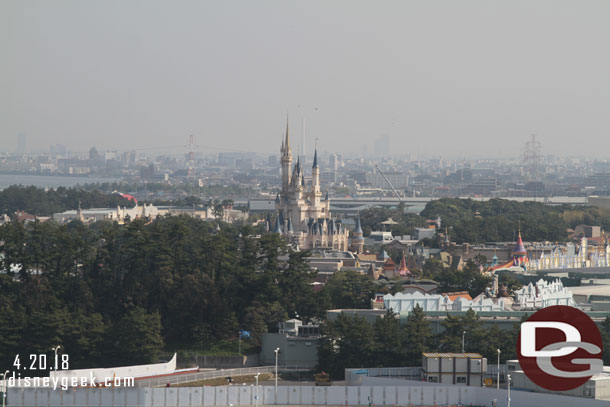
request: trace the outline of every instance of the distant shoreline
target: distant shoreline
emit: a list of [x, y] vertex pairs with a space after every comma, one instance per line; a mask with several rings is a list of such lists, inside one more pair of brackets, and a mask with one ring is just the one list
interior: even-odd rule
[[0, 171], [0, 190], [3, 190], [13, 185], [33, 186], [43, 188], [74, 187], [78, 185], [120, 182], [124, 180], [120, 178], [101, 177], [67, 174], [39, 174], [11, 172], [4, 172]]
[[120, 182], [123, 179], [121, 178], [108, 177], [99, 175], [77, 174], [53, 173], [42, 173], [19, 171], [17, 172], [0, 170], [0, 175], [19, 176], [29, 176], [36, 177], [40, 176], [49, 177], [57, 177], [80, 178], [86, 178], [109, 179], [115, 179]]

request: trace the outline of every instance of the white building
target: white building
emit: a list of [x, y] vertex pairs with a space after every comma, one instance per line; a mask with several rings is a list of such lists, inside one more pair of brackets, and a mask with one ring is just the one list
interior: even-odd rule
[[508, 305], [508, 301], [504, 298], [494, 299], [485, 297], [481, 295], [471, 300], [461, 297], [457, 297], [453, 302], [448, 296], [437, 294], [427, 294], [419, 292], [411, 293], [398, 293], [395, 295], [388, 294], [383, 296], [385, 308], [390, 309], [397, 313], [412, 311], [417, 305], [424, 311], [466, 311], [470, 309], [477, 312], [484, 311], [502, 311], [507, 309]]
[[530, 283], [519, 290], [515, 291], [515, 299], [514, 304], [522, 309], [538, 309], [556, 305], [576, 306], [572, 292], [568, 289], [564, 287], [560, 279], [554, 281], [549, 283], [541, 279], [534, 284]]
[[116, 221], [120, 223], [124, 222], [127, 218], [134, 219], [143, 217], [152, 218], [160, 214], [158, 208], [151, 204], [149, 205], [137, 205], [131, 208], [117, 206], [116, 208], [98, 208], [69, 210], [61, 213], [57, 213], [53, 215], [53, 219], [60, 223], [66, 223], [78, 219], [85, 223], [89, 223], [104, 220]]

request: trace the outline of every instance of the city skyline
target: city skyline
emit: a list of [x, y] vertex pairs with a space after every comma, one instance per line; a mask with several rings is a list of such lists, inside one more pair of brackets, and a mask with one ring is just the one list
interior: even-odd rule
[[183, 2], [178, 6], [168, 2], [110, 2], [82, 4], [76, 1], [30, 2], [4, 1], [0, 7], [5, 34], [0, 41], [6, 60], [0, 67], [0, 85], [7, 90], [0, 99], [0, 139], [9, 147], [21, 133], [27, 136], [29, 146], [68, 145], [72, 151], [87, 151], [92, 144], [105, 151], [186, 145], [188, 135], [194, 134], [202, 151], [239, 149], [262, 152], [281, 139], [286, 113], [290, 114], [291, 127], [299, 137], [303, 118], [306, 123], [306, 154], [311, 155], [316, 137], [321, 150], [358, 154], [371, 149], [376, 138], [389, 135], [392, 150], [400, 154], [455, 157], [518, 155], [521, 146], [534, 132], [549, 154], [605, 157], [610, 143], [606, 107], [610, 101], [610, 81], [606, 74], [610, 60], [601, 50], [609, 48], [610, 29], [603, 19], [610, 7], [606, 2], [407, 2], [366, 3], [362, 2], [259, 2], [255, 3]]

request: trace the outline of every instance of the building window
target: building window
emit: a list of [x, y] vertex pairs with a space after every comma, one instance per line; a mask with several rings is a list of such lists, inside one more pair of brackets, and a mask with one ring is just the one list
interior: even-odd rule
[[466, 383], [466, 377], [457, 377], [457, 383]]
[[431, 376], [428, 377], [428, 382], [434, 382], [434, 383], [438, 382], [438, 381], [437, 377]]

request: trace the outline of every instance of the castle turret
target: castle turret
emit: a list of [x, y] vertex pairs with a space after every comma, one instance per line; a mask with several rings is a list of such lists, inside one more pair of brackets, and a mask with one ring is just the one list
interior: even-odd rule
[[359, 213], [358, 213], [357, 217], [356, 226], [352, 234], [353, 234], [352, 241], [352, 251], [356, 252], [357, 253], [362, 253], [363, 251], [364, 244], [363, 231], [361, 225]]
[[289, 139], [289, 135], [288, 118], [287, 119], [285, 137], [285, 139], [282, 144], [281, 152], [282, 180], [283, 187], [283, 191], [287, 190], [291, 180], [291, 172], [292, 156]]

